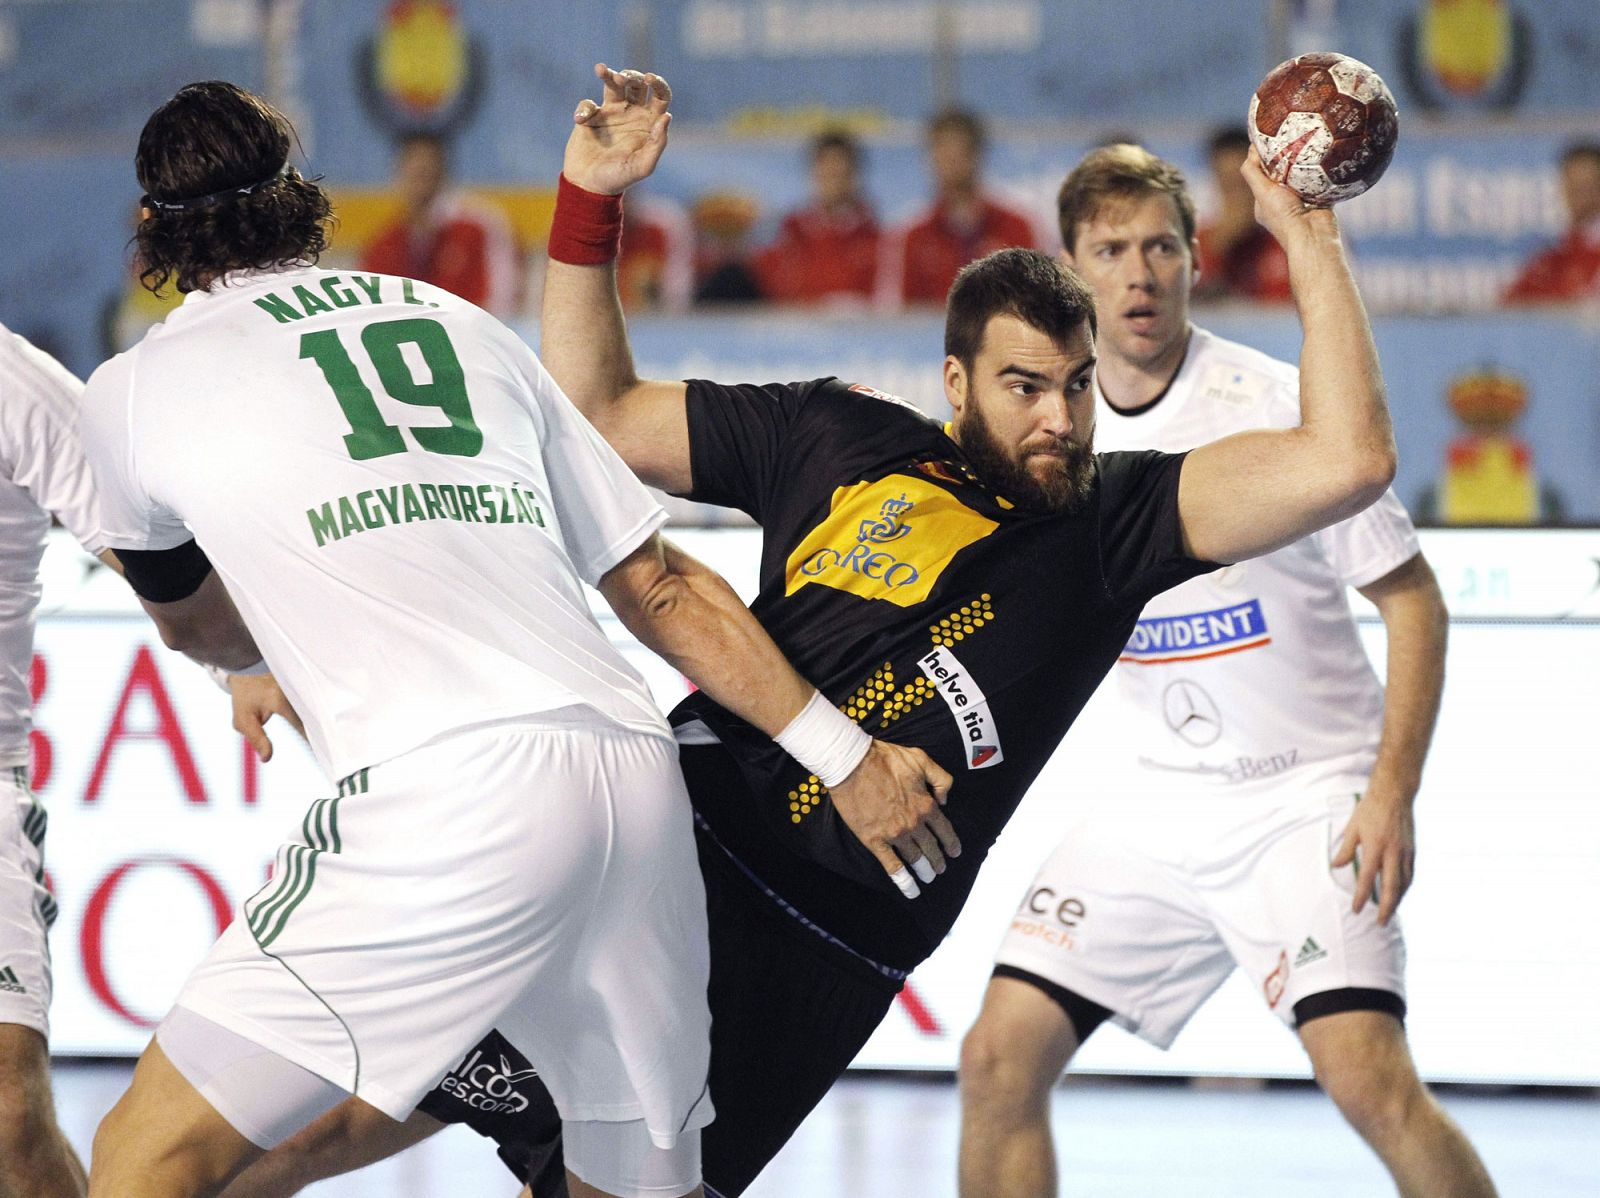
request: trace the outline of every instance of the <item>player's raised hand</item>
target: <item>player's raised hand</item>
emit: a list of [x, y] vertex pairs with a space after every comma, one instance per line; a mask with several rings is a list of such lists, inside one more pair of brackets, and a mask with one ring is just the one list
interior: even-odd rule
[[921, 893], [914, 875], [926, 884], [945, 870], [945, 858], [960, 855], [960, 839], [940, 808], [946, 801], [953, 781], [951, 776], [921, 750], [875, 739], [866, 755], [848, 778], [830, 788], [834, 807], [854, 835], [871, 851], [902, 892], [912, 899]]
[[234, 726], [248, 741], [262, 762], [270, 761], [274, 747], [263, 726], [275, 715], [281, 716], [304, 737], [304, 726], [272, 674], [248, 675], [233, 674], [228, 677], [228, 687], [232, 701]]
[[616, 196], [651, 174], [666, 145], [671, 89], [661, 76], [629, 70], [617, 71], [598, 63], [594, 72], [603, 83], [603, 100], [599, 105], [587, 97], [578, 104], [564, 158], [563, 173], [571, 183], [592, 192]]
[[1322, 226], [1324, 232], [1335, 230], [1337, 225], [1330, 209], [1307, 204], [1298, 194], [1286, 185], [1275, 182], [1266, 174], [1257, 151], [1252, 145], [1240, 170], [1253, 194], [1256, 220], [1287, 248], [1290, 240], [1300, 229]]

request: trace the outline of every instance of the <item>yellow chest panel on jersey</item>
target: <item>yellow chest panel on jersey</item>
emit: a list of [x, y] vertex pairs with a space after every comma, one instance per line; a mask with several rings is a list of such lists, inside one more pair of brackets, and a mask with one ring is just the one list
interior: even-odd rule
[[896, 473], [882, 479], [835, 489], [827, 517], [805, 536], [787, 560], [785, 569], [786, 593], [791, 595], [806, 585], [818, 584], [869, 599], [882, 599], [906, 608], [924, 601], [950, 561], [961, 550], [989, 535], [999, 526], [929, 480]]

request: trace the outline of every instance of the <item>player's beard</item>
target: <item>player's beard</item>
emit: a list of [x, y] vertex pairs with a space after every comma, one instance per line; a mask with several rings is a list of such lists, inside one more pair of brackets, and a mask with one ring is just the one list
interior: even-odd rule
[[1046, 458], [1051, 468], [1043, 477], [1028, 470], [1027, 461], [1040, 455], [1029, 454], [1020, 459], [1012, 457], [999, 442], [983, 415], [981, 406], [973, 403], [961, 424], [957, 440], [974, 471], [990, 487], [1026, 511], [1044, 514], [1076, 513], [1085, 505], [1093, 491], [1095, 467], [1091, 445], [1069, 439], [1059, 439], [1056, 444], [1063, 456]]

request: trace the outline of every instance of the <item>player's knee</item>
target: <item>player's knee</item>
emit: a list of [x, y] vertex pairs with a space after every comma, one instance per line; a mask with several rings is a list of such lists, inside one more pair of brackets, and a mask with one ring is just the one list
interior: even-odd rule
[[25, 1163], [41, 1153], [53, 1143], [58, 1134], [52, 1112], [41, 1086], [27, 1084], [9, 1071], [0, 1070], [0, 1177], [4, 1177], [8, 1169], [25, 1167]]
[[1014, 1115], [1037, 1108], [1045, 1103], [1053, 1078], [1045, 1078], [1039, 1066], [1010, 1036], [981, 1019], [968, 1032], [961, 1045], [959, 1064], [959, 1077], [964, 1109], [996, 1117]]
[[1419, 1108], [1429, 1100], [1414, 1070], [1388, 1067], [1370, 1062], [1349, 1061], [1318, 1072], [1318, 1081], [1351, 1126], [1369, 1142], [1380, 1143], [1402, 1136]]
[[104, 1120], [95, 1137], [90, 1170], [89, 1198], [122, 1198], [131, 1193], [158, 1193], [175, 1196], [218, 1193], [237, 1172], [233, 1165], [195, 1138], [178, 1136], [124, 1135], [116, 1122], [108, 1129]]
[[91, 1153], [91, 1171], [96, 1177], [119, 1161], [134, 1138], [127, 1134], [128, 1119], [126, 1108], [127, 1098], [125, 1094], [106, 1114], [97, 1126], [92, 1140]]
[[[90, 1198], [135, 1192], [135, 1185], [143, 1185], [152, 1178], [171, 1179], [221, 1181], [221, 1177], [205, 1177], [204, 1154], [177, 1129], [139, 1119], [130, 1110], [129, 1095], [125, 1095], [100, 1122], [93, 1139], [90, 1172]], [[173, 1193], [188, 1193], [189, 1189], [174, 1189]]]
[[119, 1113], [120, 1102], [106, 1114], [97, 1126], [92, 1139], [89, 1163], [89, 1196], [93, 1198], [113, 1192], [122, 1163], [119, 1159], [124, 1138], [122, 1131], [123, 1118]]

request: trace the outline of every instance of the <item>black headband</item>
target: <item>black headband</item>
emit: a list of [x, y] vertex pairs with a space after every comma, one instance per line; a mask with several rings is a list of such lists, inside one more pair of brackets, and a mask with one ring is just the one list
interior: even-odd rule
[[292, 168], [287, 162], [268, 177], [243, 186], [233, 187], [196, 197], [170, 201], [158, 200], [147, 194], [141, 199], [144, 206], [163, 212], [181, 212], [213, 207], [237, 196], [251, 194], [260, 188], [284, 178]]

